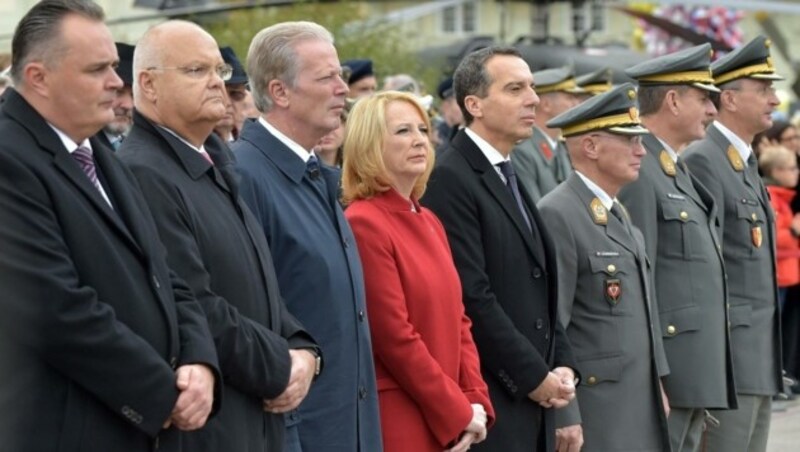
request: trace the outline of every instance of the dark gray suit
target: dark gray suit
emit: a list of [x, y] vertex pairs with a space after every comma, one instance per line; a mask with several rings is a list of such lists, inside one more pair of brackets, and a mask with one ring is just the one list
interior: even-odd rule
[[262, 402], [282, 394], [289, 381], [291, 364], [288, 348], [315, 348], [315, 344], [296, 319], [289, 313], [280, 296], [276, 274], [266, 239], [258, 222], [240, 198], [231, 152], [218, 136], [212, 134], [203, 146], [215, 162], [214, 168], [196, 151], [137, 112], [131, 132], [117, 153], [135, 175], [153, 212], [160, 236], [167, 248], [169, 264], [191, 287], [206, 314], [220, 359], [225, 381], [225, 403], [217, 418], [210, 420], [202, 430], [185, 435], [183, 447], [193, 451], [241, 451], [279, 449], [284, 441], [284, 415], [265, 413]]
[[[621, 222], [609, 212], [606, 225], [595, 221], [591, 208], [595, 196], [577, 174], [573, 173], [566, 181], [542, 199], [538, 206], [548, 230], [554, 237], [559, 269], [559, 316], [574, 350], [583, 379], [578, 389], [576, 401], [557, 412], [557, 426], [582, 424], [585, 442], [583, 451], [670, 451], [667, 429], [660, 392], [659, 377], [668, 371], [659, 331], [657, 314], [651, 307], [649, 292], [649, 266], [646, 259], [641, 234], [633, 227], [630, 234]], [[618, 299], [609, 296], [614, 285], [619, 288]]]
[[[710, 126], [704, 139], [693, 143], [682, 156], [691, 171], [712, 194], [718, 209], [718, 216], [723, 242], [723, 255], [728, 278], [730, 332], [737, 394], [772, 396], [782, 388], [780, 349], [780, 329], [775, 260], [774, 217], [767, 194], [759, 178], [746, 168], [734, 168], [734, 163], [729, 156], [729, 147], [736, 152], [726, 137], [714, 126]], [[737, 441], [736, 437], [725, 433], [724, 423], [720, 430], [724, 439]], [[725, 450], [736, 450], [741, 444], [730, 443]]]
[[538, 127], [533, 127], [533, 136], [518, 143], [512, 153], [512, 162], [521, 184], [520, 190], [525, 191], [534, 203], [538, 202], [542, 197], [554, 189], [558, 184], [555, 177], [556, 167], [555, 150], [553, 150], [553, 156], [549, 161], [542, 152], [542, 146], [550, 146], [547, 137]]

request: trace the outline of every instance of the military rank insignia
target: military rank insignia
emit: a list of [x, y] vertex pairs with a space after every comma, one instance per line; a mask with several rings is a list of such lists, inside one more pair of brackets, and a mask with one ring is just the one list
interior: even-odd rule
[[735, 171], [739, 172], [743, 171], [745, 166], [741, 156], [734, 146], [730, 145], [727, 150], [727, 156], [731, 164]]
[[663, 171], [668, 175], [672, 177], [676, 176], [676, 168], [675, 163], [670, 156], [666, 150], [662, 150], [659, 155], [659, 160]]
[[621, 283], [620, 279], [615, 278], [613, 279], [606, 279], [604, 284], [605, 286], [605, 297], [607, 301], [610, 305], [615, 306], [619, 303], [621, 296], [622, 292]]
[[594, 198], [590, 204], [590, 210], [594, 223], [599, 224], [606, 225], [608, 221], [608, 211], [602, 203], [598, 198]]
[[547, 141], [543, 141], [540, 145], [541, 151], [545, 158], [549, 161], [553, 156], [553, 152], [548, 142]]
[[751, 237], [753, 245], [757, 248], [761, 246], [763, 239], [762, 231], [760, 226], [754, 226], [751, 230]]

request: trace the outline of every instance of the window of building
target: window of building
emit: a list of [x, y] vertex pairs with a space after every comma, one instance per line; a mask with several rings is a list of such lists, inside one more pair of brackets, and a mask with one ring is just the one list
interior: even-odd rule
[[477, 31], [478, 11], [477, 0], [470, 0], [457, 5], [449, 6], [443, 9], [441, 13], [442, 23], [442, 31], [446, 33], [473, 33]]

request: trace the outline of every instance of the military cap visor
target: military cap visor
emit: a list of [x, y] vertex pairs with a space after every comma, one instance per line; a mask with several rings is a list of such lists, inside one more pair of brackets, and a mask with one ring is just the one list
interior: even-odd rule
[[636, 93], [631, 83], [625, 83], [607, 92], [596, 96], [576, 106], [547, 122], [547, 126], [551, 128], [560, 128], [563, 136], [568, 137], [583, 134], [594, 131], [603, 131], [623, 135], [641, 135], [649, 133], [647, 129], [641, 126], [638, 110], [635, 103]]
[[785, 78], [776, 73], [770, 51], [771, 41], [763, 36], [758, 36], [746, 44], [736, 49], [718, 60], [710, 66], [717, 86], [742, 78], [748, 78], [777, 81]]
[[706, 43], [666, 55], [648, 60], [625, 70], [626, 75], [636, 80], [640, 86], [655, 85], [686, 85], [695, 87], [702, 90], [713, 92], [720, 92], [715, 85], [715, 80], [710, 69], [710, 60], [712, 52], [710, 44]]
[[118, 53], [119, 62], [115, 69], [115, 71], [122, 80], [124, 85], [129, 86], [133, 86], [133, 55], [135, 47], [126, 43], [114, 42]]
[[586, 91], [577, 84], [573, 74], [573, 69], [570, 67], [561, 67], [563, 68], [549, 69], [538, 71], [533, 74], [537, 94], [544, 94], [556, 92], [563, 92], [573, 94], [579, 94]]
[[605, 67], [595, 71], [579, 76], [575, 78], [576, 84], [588, 94], [595, 95], [609, 91], [612, 87], [612, 74], [610, 68]]

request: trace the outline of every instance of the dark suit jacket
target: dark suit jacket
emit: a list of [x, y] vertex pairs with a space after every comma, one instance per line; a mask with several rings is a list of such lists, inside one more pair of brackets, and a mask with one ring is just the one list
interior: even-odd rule
[[708, 128], [706, 137], [690, 145], [681, 157], [686, 163], [691, 171], [710, 192], [718, 209], [717, 217], [720, 224], [729, 298], [729, 318], [735, 382], [737, 393], [756, 395], [773, 395], [782, 388], [780, 314], [777, 299], [777, 286], [775, 262], [775, 219], [767, 194], [759, 177], [751, 175], [747, 168], [737, 170], [728, 157], [728, 150], [732, 145], [716, 126], [712, 125]]
[[216, 346], [225, 380], [225, 408], [201, 431], [186, 435], [183, 446], [192, 451], [241, 451], [278, 449], [283, 445], [284, 429], [283, 416], [266, 413], [262, 407], [262, 399], [271, 399], [282, 393], [288, 384], [291, 365], [287, 348], [315, 348], [315, 344], [296, 319], [288, 313], [280, 297], [277, 279], [268, 246], [258, 222], [239, 198], [231, 152], [215, 134], [210, 136], [204, 146], [215, 162], [214, 168], [196, 151], [137, 112], [134, 116], [134, 127], [117, 154], [134, 173], [151, 208], [162, 239], [167, 249], [169, 264], [194, 292], [205, 312]]
[[[325, 368], [299, 409], [287, 416], [287, 451], [368, 452], [381, 450], [380, 426], [374, 366], [367, 317], [361, 264], [353, 234], [336, 199], [339, 174], [334, 168], [323, 167], [317, 180], [312, 180], [303, 161], [291, 150], [256, 121], [247, 121], [234, 149], [241, 178], [241, 195], [262, 225], [274, 258], [281, 291], [288, 308], [304, 325], [325, 351]], [[324, 193], [317, 185], [321, 178], [327, 189]]]
[[186, 363], [204, 363], [216, 369], [216, 355], [206, 321], [190, 290], [167, 267], [166, 257], [149, 210], [132, 175], [99, 143], [93, 142], [94, 158], [115, 209], [110, 208], [46, 122], [16, 91], [8, 91], [0, 112], [0, 227], [0, 285], [4, 294], [0, 300], [0, 410], [0, 441], [4, 450], [59, 451], [146, 451], [157, 441], [162, 450], [179, 450], [174, 429], [162, 431], [162, 424], [169, 416], [177, 397], [174, 368]]
[[510, 452], [531, 450], [539, 444], [547, 443], [545, 451], [554, 450], [552, 410], [545, 410], [527, 397], [528, 393], [538, 387], [551, 368], [558, 366], [576, 367], [562, 327], [556, 322], [557, 276], [554, 249], [535, 206], [521, 186], [530, 219], [537, 227], [541, 240], [534, 240], [510, 192], [485, 156], [462, 129], [457, 135], [434, 169], [422, 202], [440, 218], [446, 230], [462, 285], [465, 308], [473, 323], [472, 333], [480, 355], [483, 376], [488, 385], [498, 419], [485, 442], [475, 445], [472, 449]]
[[710, 193], [681, 165], [662, 164], [660, 160], [664, 147], [654, 135], [645, 135], [642, 140], [648, 154], [643, 158], [638, 179], [621, 190], [618, 197], [629, 211], [633, 222], [643, 232], [647, 254], [652, 266], [653, 287], [670, 373], [663, 381], [671, 407], [692, 408], [736, 408], [736, 400], [728, 329], [727, 288], [721, 241], [717, 233], [716, 205]]

